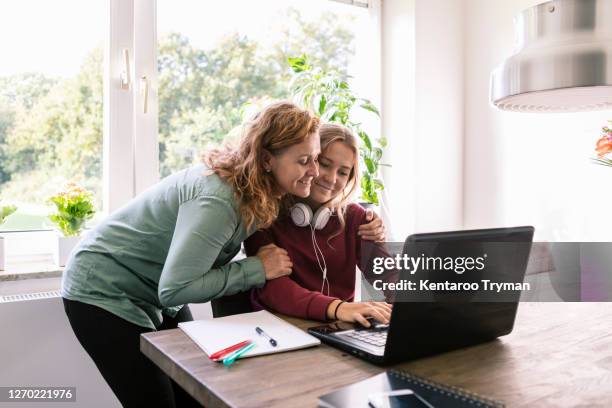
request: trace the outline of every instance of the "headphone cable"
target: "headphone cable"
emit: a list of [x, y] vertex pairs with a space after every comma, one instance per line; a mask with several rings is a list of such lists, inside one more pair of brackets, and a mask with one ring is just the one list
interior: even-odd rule
[[[318, 245], [316, 241], [315, 228], [314, 226], [310, 225], [311, 231], [311, 236], [314, 250], [318, 265], [323, 274], [323, 278], [322, 287], [320, 292], [323, 294], [326, 282], [327, 284], [327, 295], [329, 296], [330, 291], [330, 287], [329, 282], [327, 278], [327, 268], [324, 256], [322, 251]], [[321, 261], [319, 258], [319, 252], [321, 256]]]

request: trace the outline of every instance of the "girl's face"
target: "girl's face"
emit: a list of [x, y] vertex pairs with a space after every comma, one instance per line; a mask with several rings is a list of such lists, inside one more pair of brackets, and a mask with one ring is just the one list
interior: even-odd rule
[[273, 176], [277, 184], [277, 188], [282, 195], [288, 193], [299, 197], [306, 198], [310, 193], [312, 181], [318, 174], [317, 158], [320, 152], [320, 136], [317, 132], [310, 135], [304, 142], [290, 147], [275, 155], [268, 153], [266, 154], [265, 167]]
[[308, 200], [314, 205], [321, 205], [338, 196], [348, 184], [355, 159], [355, 154], [352, 149], [340, 141], [336, 141], [327, 146], [325, 150], [319, 155], [319, 175], [314, 180]]

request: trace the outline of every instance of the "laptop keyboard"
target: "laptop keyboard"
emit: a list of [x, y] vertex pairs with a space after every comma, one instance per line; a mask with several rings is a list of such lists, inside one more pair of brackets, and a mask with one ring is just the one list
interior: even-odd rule
[[386, 344], [387, 336], [387, 330], [378, 330], [374, 331], [362, 330], [355, 330], [344, 334], [349, 338], [357, 340], [376, 346], [383, 346]]

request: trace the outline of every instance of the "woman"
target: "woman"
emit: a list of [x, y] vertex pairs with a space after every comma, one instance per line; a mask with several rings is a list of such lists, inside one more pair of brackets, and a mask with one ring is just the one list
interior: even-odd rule
[[230, 262], [247, 236], [258, 228], [268, 227], [277, 216], [281, 199], [287, 194], [305, 198], [309, 195], [312, 180], [319, 174], [316, 161], [320, 148], [318, 132], [319, 121], [314, 115], [288, 102], [280, 102], [267, 107], [248, 124], [237, 148], [215, 150], [205, 157], [205, 164], [195, 166], [165, 178], [101, 222], [78, 246], [64, 271], [62, 289], [66, 314], [79, 341], [91, 357], [121, 403], [126, 407], [157, 406], [171, 407], [196, 406], [196, 402], [139, 352], [139, 334], [153, 330], [177, 327], [178, 322], [193, 320], [186, 304], [206, 302], [214, 298], [262, 286], [268, 280], [289, 274], [293, 266], [286, 251], [273, 245], [262, 246], [253, 256], [236, 262]]
[[[391, 306], [385, 302], [354, 302], [355, 270], [361, 259], [361, 241], [358, 230], [366, 220], [366, 211], [358, 205], [347, 203], [356, 188], [358, 179], [358, 143], [353, 134], [342, 126], [331, 124], [322, 124], [320, 130], [322, 152], [319, 156], [319, 175], [314, 179], [309, 196], [300, 200], [295, 206], [293, 202], [285, 202], [285, 211], [270, 228], [258, 231], [245, 241], [246, 255], [252, 255], [266, 245], [275, 244], [287, 250], [293, 264], [293, 273], [268, 282], [264, 287], [252, 290], [251, 295], [252, 304], [255, 309], [268, 308], [288, 315], [315, 320], [340, 320], [360, 323], [369, 328], [368, 316], [386, 323], [390, 317]], [[332, 210], [334, 214], [326, 221]]]

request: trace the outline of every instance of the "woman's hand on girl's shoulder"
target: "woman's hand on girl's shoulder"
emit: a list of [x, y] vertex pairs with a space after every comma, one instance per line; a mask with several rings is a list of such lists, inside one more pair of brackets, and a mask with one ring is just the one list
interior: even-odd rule
[[256, 256], [260, 258], [264, 269], [266, 280], [269, 280], [288, 275], [292, 272], [292, 267], [293, 265], [286, 250], [277, 246], [274, 244], [269, 244], [259, 248]]
[[368, 208], [366, 211], [365, 221], [369, 223], [360, 225], [358, 228], [358, 235], [363, 239], [368, 241], [383, 242], [386, 240], [385, 227], [383, 222], [381, 218], [375, 212]]

